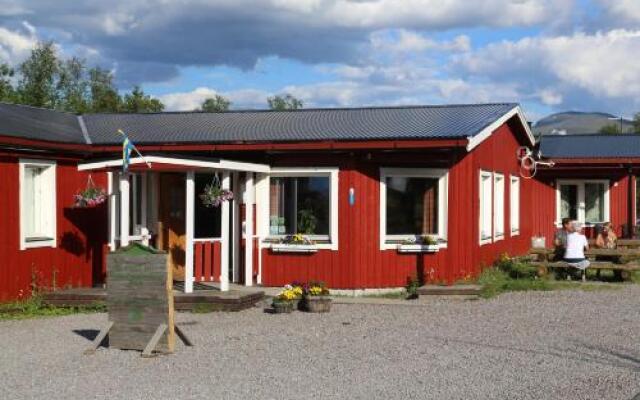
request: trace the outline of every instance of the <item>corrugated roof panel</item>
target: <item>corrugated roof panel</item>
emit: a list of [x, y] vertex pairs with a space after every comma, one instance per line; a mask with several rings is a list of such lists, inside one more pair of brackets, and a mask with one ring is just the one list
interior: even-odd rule
[[629, 158], [640, 157], [640, 135], [568, 135], [566, 136], [545, 136], [541, 139], [540, 148], [543, 157], [552, 158]]
[[86, 143], [78, 121], [78, 117], [74, 114], [39, 108], [20, 105], [16, 105], [4, 103], [0, 103], [0, 135], [4, 135], [29, 139], [41, 140], [72, 143]]

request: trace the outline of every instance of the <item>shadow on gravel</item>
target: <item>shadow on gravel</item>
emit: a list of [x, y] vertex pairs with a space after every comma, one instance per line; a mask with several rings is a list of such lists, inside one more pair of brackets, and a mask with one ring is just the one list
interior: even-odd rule
[[[576, 361], [593, 363], [627, 369], [633, 371], [640, 371], [640, 355], [628, 355], [623, 351], [617, 351], [600, 346], [596, 346], [582, 342], [576, 342], [572, 347], [553, 347], [546, 351], [511, 346], [486, 343], [462, 339], [457, 339], [449, 337], [427, 336], [423, 338], [441, 342], [445, 344], [454, 343], [485, 348], [500, 350], [516, 351], [528, 354], [557, 357]], [[579, 346], [577, 349], [575, 345]]]
[[640, 371], [640, 354], [629, 354], [629, 349], [615, 349], [583, 342], [579, 344], [584, 351], [578, 351], [581, 349], [567, 349], [568, 352], [572, 352], [577, 355], [582, 356], [585, 361], [590, 362], [595, 362], [606, 363], [610, 365], [633, 370]]
[[74, 333], [82, 337], [83, 337], [89, 341], [93, 341], [97, 336], [99, 334], [99, 330], [91, 329], [77, 329], [72, 331]]

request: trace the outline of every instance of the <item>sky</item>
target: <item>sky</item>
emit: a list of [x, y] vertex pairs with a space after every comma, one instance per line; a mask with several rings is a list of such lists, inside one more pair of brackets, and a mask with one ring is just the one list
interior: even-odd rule
[[601, 111], [629, 117], [640, 109], [640, 0], [171, 0], [118, 0], [102, 1], [78, 0], [0, 0], [0, 61], [18, 67], [38, 41], [54, 40], [62, 57], [76, 56], [113, 71], [119, 88], [126, 91], [136, 84], [165, 103], [167, 110], [195, 110], [205, 98], [220, 94], [231, 100], [233, 109], [266, 108], [266, 97], [287, 92], [303, 100], [305, 107], [342, 107], [497, 102], [520, 102], [531, 121], [557, 111]]

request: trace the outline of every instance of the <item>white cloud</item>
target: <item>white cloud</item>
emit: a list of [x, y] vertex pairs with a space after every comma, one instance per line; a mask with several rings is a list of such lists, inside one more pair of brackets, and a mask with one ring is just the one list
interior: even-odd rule
[[387, 31], [379, 31], [373, 32], [370, 36], [370, 44], [374, 51], [382, 52], [401, 53], [419, 53], [429, 50], [461, 52], [468, 51], [471, 46], [471, 41], [469, 37], [465, 35], [460, 35], [449, 41], [438, 41], [416, 32], [403, 29], [391, 32]]
[[530, 25], [544, 23], [558, 14], [561, 10], [565, 10], [572, 0], [483, 0], [481, 5], [475, 5], [466, 0], [379, 0], [356, 1], [349, 0], [273, 0], [272, 4], [286, 11], [313, 18], [323, 23], [329, 23], [342, 26], [379, 29], [401, 27], [443, 28], [463, 25], [472, 26], [503, 26]]
[[640, 23], [640, 1], [636, 0], [598, 0], [598, 3], [604, 8], [605, 12], [611, 19], [612, 23], [628, 22], [635, 23]]
[[467, 71], [473, 74], [499, 79], [515, 80], [522, 79], [522, 83], [545, 88], [553, 85], [584, 90], [592, 95], [604, 98], [611, 97], [624, 97], [635, 98], [640, 90], [640, 64], [635, 60], [635, 55], [640, 53], [640, 31], [620, 30], [592, 34], [578, 33], [570, 36], [524, 38], [516, 42], [506, 41], [492, 44], [475, 52], [460, 57], [457, 62]]
[[8, 63], [13, 66], [17, 65], [25, 59], [36, 44], [38, 40], [35, 29], [25, 21], [24, 26], [27, 31], [28, 32], [24, 33], [17, 31], [13, 31], [3, 27], [0, 27], [0, 62]]
[[268, 93], [264, 91], [253, 89], [244, 89], [227, 92], [220, 92], [208, 87], [199, 87], [191, 91], [170, 93], [162, 95], [157, 97], [164, 103], [166, 111], [191, 111], [199, 109], [201, 105], [207, 98], [211, 98], [217, 95], [222, 95], [232, 102], [231, 108], [266, 108]]

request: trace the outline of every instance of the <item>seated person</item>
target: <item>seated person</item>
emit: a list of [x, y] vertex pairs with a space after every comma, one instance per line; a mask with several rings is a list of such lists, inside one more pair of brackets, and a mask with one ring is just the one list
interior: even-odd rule
[[611, 222], [607, 222], [603, 224], [603, 225], [600, 231], [598, 232], [596, 240], [596, 247], [599, 248], [612, 249], [616, 248], [617, 244], [617, 237], [614, 232], [612, 226]]
[[582, 225], [576, 221], [572, 221], [571, 231], [567, 236], [567, 243], [564, 257], [564, 261], [568, 263], [571, 266], [584, 271], [590, 264], [590, 262], [586, 258], [584, 253], [589, 247], [586, 236], [582, 232]]
[[554, 259], [557, 260], [564, 258], [565, 251], [567, 246], [567, 235], [571, 232], [572, 226], [572, 219], [568, 218], [563, 218], [561, 228], [556, 231], [554, 239], [554, 244], [555, 250], [554, 255]]

